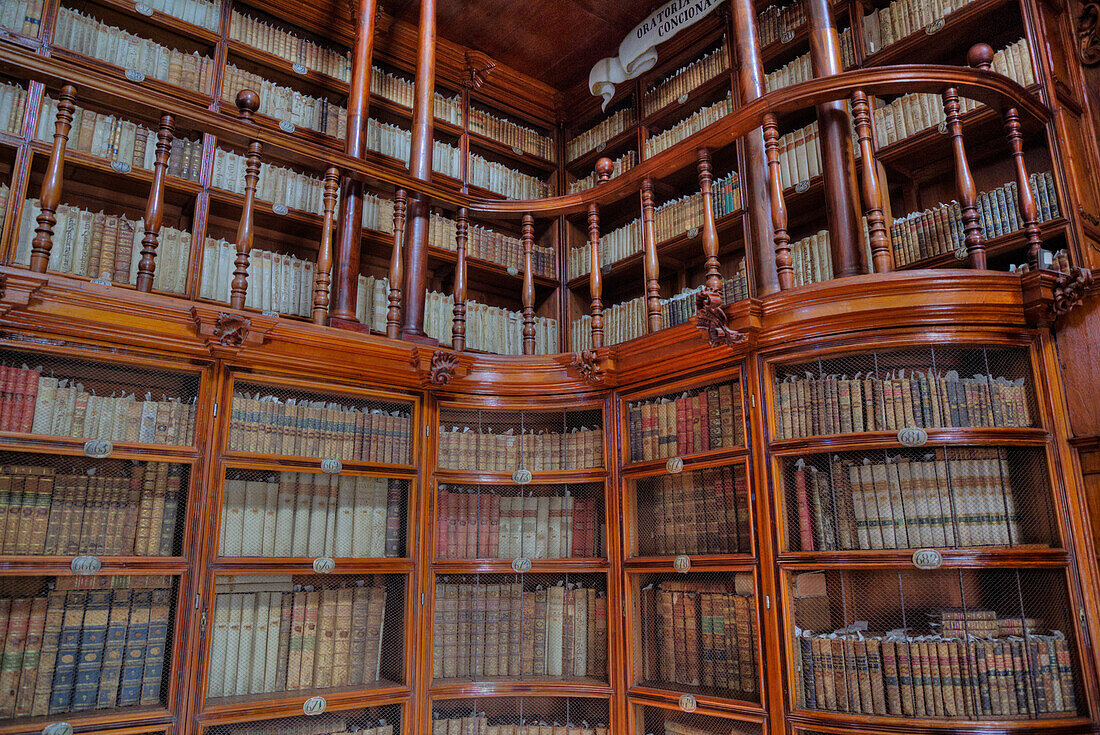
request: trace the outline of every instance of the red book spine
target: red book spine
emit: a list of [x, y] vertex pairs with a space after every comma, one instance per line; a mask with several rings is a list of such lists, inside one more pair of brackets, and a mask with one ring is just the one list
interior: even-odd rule
[[40, 374], [40, 370], [25, 370], [23, 388], [21, 392], [22, 402], [22, 407], [21, 422], [19, 430], [24, 433], [29, 433], [33, 425], [33, 421], [37, 394], [38, 382]]
[[689, 412], [687, 410], [687, 399], [683, 398], [677, 398], [675, 403], [677, 434], [677, 450], [676, 455], [682, 456], [684, 454], [690, 452], [691, 442], [689, 434], [690, 420]]
[[583, 558], [587, 556], [585, 552], [588, 522], [587, 515], [588, 515], [587, 502], [585, 499], [577, 498], [574, 502], [573, 537], [571, 556], [575, 558]]
[[477, 504], [478, 512], [478, 521], [477, 558], [491, 558], [491, 554], [489, 553], [491, 533], [491, 516], [490, 511], [491, 495], [479, 492]]
[[12, 392], [11, 385], [12, 375], [15, 368], [4, 366], [0, 366], [0, 430], [9, 431], [13, 430], [11, 419], [12, 407]]
[[446, 490], [439, 490], [438, 497], [438, 504], [436, 522], [436, 559], [448, 558], [449, 513], [450, 515], [450, 492]]
[[489, 497], [489, 504], [490, 524], [488, 544], [488, 558], [497, 558], [499, 553], [500, 515], [500, 496], [492, 493]]
[[466, 526], [468, 518], [468, 493], [456, 493], [452, 498], [452, 512], [455, 518], [455, 523], [453, 528], [454, 534], [448, 545], [453, 547], [453, 552], [449, 554], [450, 558], [466, 558]]
[[799, 465], [794, 477], [800, 532], [800, 551], [815, 551], [813, 529], [811, 523], [811, 515], [808, 501], [805, 469]]

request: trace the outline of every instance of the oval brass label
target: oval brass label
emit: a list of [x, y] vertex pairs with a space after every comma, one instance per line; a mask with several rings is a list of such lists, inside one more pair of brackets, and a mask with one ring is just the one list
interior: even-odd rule
[[794, 30], [786, 30], [781, 36], [781, 40], [783, 43], [787, 43], [794, 39], [795, 35]]
[[293, 63], [292, 66], [292, 70], [296, 73], [300, 75], [304, 75], [308, 73], [308, 68], [304, 65], [300, 63]]
[[104, 275], [91, 280], [91, 283], [96, 285], [109, 287], [113, 284], [110, 278]]
[[509, 276], [515, 277], [519, 275], [519, 269], [514, 266], [507, 266], [507, 272]]
[[327, 702], [325, 698], [320, 696], [313, 696], [306, 700], [303, 704], [302, 710], [304, 715], [313, 716], [322, 714], [327, 709]]
[[961, 261], [965, 261], [969, 259], [969, 253], [968, 249], [966, 245], [962, 245], [954, 251], [954, 256], [957, 260]]
[[95, 556], [86, 555], [84, 556], [78, 556], [73, 558], [70, 564], [71, 573], [78, 575], [92, 575], [96, 574], [101, 570], [102, 566], [100, 559]]
[[683, 459], [680, 457], [672, 457], [666, 461], [666, 471], [670, 474], [678, 474], [682, 472], [684, 467]]
[[693, 239], [699, 236], [700, 232], [700, 227], [691, 227], [686, 233], [687, 239]]
[[57, 722], [46, 726], [41, 730], [42, 735], [72, 735], [73, 731], [73, 728], [71, 724], [67, 722]]
[[595, 151], [598, 152], [603, 152], [606, 148], [606, 142], [602, 142], [596, 146]]
[[127, 163], [120, 161], [111, 161], [111, 167], [117, 172], [121, 174], [127, 174], [132, 171], [132, 167]]
[[103, 439], [95, 439], [86, 441], [83, 448], [83, 452], [87, 457], [100, 459], [108, 457], [113, 451], [113, 445], [111, 441]]
[[139, 84], [145, 80], [145, 75], [141, 72], [135, 69], [126, 69], [124, 73], [126, 79]]
[[795, 186], [795, 192], [800, 194], [805, 192], [809, 190], [810, 186], [810, 181], [799, 181]]
[[937, 129], [939, 133], [943, 135], [948, 135], [949, 131], [946, 121], [942, 121], [937, 125]]
[[520, 468], [522, 469], [516, 469], [512, 474], [512, 478], [513, 482], [519, 485], [523, 485], [530, 484], [533, 479], [533, 475], [529, 470]]
[[907, 447], [917, 447], [924, 446], [928, 440], [927, 432], [922, 428], [916, 427], [907, 427], [898, 431], [897, 438], [898, 442]]
[[139, 14], [146, 16], [152, 16], [154, 13], [154, 9], [148, 5], [144, 3], [135, 3], [135, 11]]
[[675, 571], [679, 573], [687, 573], [691, 567], [691, 561], [689, 556], [685, 555], [680, 555], [675, 557], [673, 564]]
[[679, 707], [682, 711], [690, 713], [696, 711], [697, 707], [697, 702], [693, 695], [688, 694], [684, 694], [680, 696], [678, 703]]
[[601, 266], [600, 269], [601, 274], [605, 275], [609, 275], [613, 272], [614, 268], [614, 264], [610, 263]]
[[939, 18], [931, 23], [926, 27], [925, 32], [928, 35], [932, 35], [938, 32], [944, 28], [946, 24], [946, 18]]
[[286, 216], [289, 212], [289, 208], [284, 204], [273, 204], [272, 209], [273, 213], [280, 216]]
[[525, 153], [522, 149], [517, 146], [512, 146], [512, 152], [517, 155], [521, 156], [525, 155]]
[[321, 460], [320, 466], [323, 473], [328, 474], [339, 474], [343, 469], [341, 460], [333, 458], [327, 458]]
[[933, 570], [942, 567], [942, 555], [937, 549], [917, 549], [912, 556], [912, 562], [915, 567], [922, 570]]
[[294, 124], [290, 122], [285, 120], [281, 120], [278, 124], [279, 129], [286, 133], [291, 134], [295, 132], [296, 128]]
[[678, 104], [684, 105], [689, 99], [689, 95], [685, 93], [685, 94], [681, 95], [677, 100]]
[[512, 562], [511, 567], [513, 571], [519, 574], [523, 574], [529, 572], [532, 567], [532, 561], [528, 558], [521, 557], [519, 558], [515, 558]]
[[319, 574], [328, 574], [333, 572], [335, 568], [335, 560], [329, 557], [315, 558], [312, 565], [315, 572]]

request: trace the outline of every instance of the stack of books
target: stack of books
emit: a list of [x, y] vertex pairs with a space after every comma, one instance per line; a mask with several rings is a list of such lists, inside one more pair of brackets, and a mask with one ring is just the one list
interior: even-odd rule
[[523, 583], [499, 584], [452, 582], [440, 577], [435, 586], [435, 634], [433, 638], [433, 670], [435, 679], [478, 679], [496, 677], [605, 678], [607, 674], [607, 604], [602, 591], [572, 583], [525, 589]]
[[934, 2], [925, 2], [921, 0], [896, 0], [887, 7], [876, 9], [863, 17], [863, 28], [866, 53], [872, 54], [915, 33], [922, 33], [935, 22], [974, 1], [972, 0], [938, 0]]
[[260, 98], [259, 113], [273, 118], [281, 123], [289, 123], [296, 127], [305, 127], [326, 135], [342, 139], [346, 136], [347, 112], [345, 108], [332, 102], [326, 98], [313, 97], [286, 86], [277, 84], [254, 73], [240, 69], [232, 64], [226, 64], [222, 86], [222, 101], [233, 105], [239, 90], [250, 89], [258, 93]]
[[1027, 388], [1024, 377], [1015, 380], [978, 374], [966, 379], [956, 371], [897, 369], [880, 374], [854, 375], [790, 375], [776, 382], [776, 438], [786, 439], [798, 437], [869, 431], [897, 431], [904, 428], [1028, 427], [1032, 425]]
[[[638, 156], [636, 151], [630, 150], [618, 158], [613, 161], [614, 166], [611, 178], [614, 178], [631, 169], [638, 163]], [[570, 183], [569, 190], [570, 194], [586, 191], [594, 187], [598, 181], [598, 177], [594, 169], [590, 174], [580, 180]]]
[[928, 634], [917, 634], [907, 629], [888, 633], [801, 633], [795, 640], [800, 662], [803, 707], [812, 709], [860, 714], [980, 720], [1071, 716], [1077, 713], [1074, 670], [1068, 641], [1062, 631], [1037, 632], [1040, 621], [1033, 619], [1000, 619], [993, 610], [969, 609], [942, 609], [932, 614]]
[[644, 681], [721, 690], [751, 695], [758, 691], [755, 606], [753, 578], [752, 574], [738, 573], [732, 583], [681, 581], [664, 581], [641, 589], [640, 614], [642, 648], [641, 677]]
[[[415, 95], [415, 85], [412, 81], [385, 71], [373, 65], [371, 77], [371, 93], [379, 96], [408, 108], [412, 108]], [[460, 97], [447, 97], [436, 91], [434, 103], [434, 117], [458, 126], [462, 126], [462, 103]]]
[[[467, 175], [467, 182], [471, 185], [487, 189], [510, 199], [536, 199], [549, 197], [552, 193], [548, 183], [536, 177], [518, 171], [498, 162], [489, 161], [472, 152], [469, 156]], [[460, 171], [450, 175], [454, 178], [461, 178]]]
[[279, 57], [289, 62], [300, 64], [306, 68], [346, 82], [350, 80], [351, 69], [350, 54], [345, 51], [323, 46], [300, 37], [291, 32], [245, 15], [234, 9], [232, 13], [228, 37], [265, 52]]
[[833, 279], [833, 275], [830, 244], [830, 234], [828, 230], [822, 230], [814, 234], [790, 244], [791, 255], [794, 272], [794, 285], [797, 287]]
[[408, 464], [410, 460], [411, 418], [407, 411], [360, 408], [321, 400], [293, 399], [282, 400], [276, 396], [236, 392], [234, 396], [229, 429], [229, 446], [233, 451], [313, 457], [388, 464]]
[[756, 21], [760, 48], [764, 48], [776, 42], [787, 42], [808, 22], [804, 6], [801, 0], [796, 1], [784, 6], [770, 5], [758, 13]]
[[[141, 38], [82, 13], [65, 7], [59, 7], [53, 37], [54, 43], [77, 53], [96, 58], [130, 72], [204, 94], [210, 93], [215, 72], [213, 60], [196, 52], [189, 54], [163, 46], [149, 39]], [[103, 43], [104, 38], [112, 39], [112, 43]]]
[[551, 723], [545, 719], [533, 721], [529, 718], [517, 720], [511, 717], [490, 717], [484, 713], [475, 712], [467, 716], [433, 717], [431, 735], [461, 735], [465, 733], [473, 733], [477, 735], [609, 735], [609, 728], [605, 725], [582, 722], [581, 724], [561, 723], [556, 719]]
[[645, 94], [643, 101], [644, 114], [649, 115], [661, 109], [727, 70], [728, 49], [726, 39], [724, 35], [719, 46], [701, 57], [683, 66], [652, 85]]
[[[315, 266], [313, 262], [254, 246], [250, 253], [245, 307], [294, 316], [309, 317], [312, 310]], [[229, 303], [231, 296], [231, 284], [234, 277], [237, 249], [235, 244], [221, 239], [208, 238], [204, 245], [199, 298]]]
[[33, 597], [0, 598], [0, 628], [7, 630], [4, 642], [4, 666], [0, 673], [0, 685], [7, 694], [0, 704], [0, 717], [11, 718], [161, 704], [169, 630], [173, 616], [174, 579], [156, 576], [56, 577], [50, 590]]
[[[521, 312], [485, 305], [468, 299], [466, 303], [466, 348], [474, 350], [505, 355], [523, 355], [523, 316]], [[454, 296], [433, 291], [427, 294], [424, 332], [444, 345], [452, 345], [454, 310]], [[555, 354], [558, 350], [558, 323], [555, 318], [535, 317], [535, 354]]]
[[[27, 104], [27, 90], [18, 84], [8, 83], [0, 83], [0, 131], [17, 136], [21, 133], [22, 123]], [[50, 132], [50, 140], [52, 143], [52, 126]]]
[[672, 127], [660, 133], [650, 136], [645, 142], [645, 153], [648, 158], [656, 155], [733, 112], [733, 103], [731, 94], [727, 94], [724, 99], [698, 110]]
[[638, 521], [646, 533], [638, 538], [640, 555], [733, 554], [751, 549], [751, 539], [747, 485], [744, 470], [732, 467], [718, 467], [672, 475], [662, 475], [637, 485], [645, 493], [638, 492]]
[[386, 587], [341, 582], [339, 587], [322, 588], [294, 586], [291, 577], [258, 576], [218, 578], [210, 644], [207, 696], [213, 698], [240, 695], [359, 686], [379, 681], [382, 637], [387, 593]]
[[479, 134], [532, 155], [548, 160], [555, 159], [553, 138], [528, 127], [476, 107], [471, 107], [470, 114], [469, 132]]
[[[524, 258], [522, 242], [519, 238], [503, 234], [478, 224], [470, 223], [467, 229], [467, 257], [486, 261], [498, 264], [522, 274], [524, 270]], [[439, 213], [431, 213], [429, 233], [429, 245], [443, 250], [457, 251], [457, 222]], [[553, 277], [555, 264], [553, 248], [535, 244], [532, 249], [533, 274], [549, 278]]]
[[[807, 52], [789, 62], [782, 67], [767, 74], [765, 78], [765, 89], [769, 92], [784, 88], [792, 85], [809, 81], [815, 77], [810, 53]], [[849, 69], [855, 62], [851, 28], [846, 28], [839, 33], [842, 68]]]
[[567, 159], [573, 160], [605, 143], [621, 133], [636, 122], [632, 107], [627, 107], [612, 114], [583, 133], [569, 140], [567, 144]]
[[630, 404], [628, 411], [631, 462], [688, 455], [737, 446], [744, 441], [741, 428], [742, 412], [740, 391], [736, 384], [725, 383], [677, 396], [665, 396]]
[[38, 36], [45, 4], [45, 0], [9, 0], [0, 7], [0, 26], [33, 38]]
[[283, 471], [259, 480], [226, 478], [221, 512], [219, 557], [276, 557], [395, 558], [402, 554], [401, 524], [408, 481], [375, 477], [336, 475]]
[[[292, 209], [317, 214], [323, 214], [324, 183], [321, 178], [296, 171], [290, 168], [264, 162], [261, 166], [256, 192], [256, 198]], [[211, 186], [244, 195], [245, 188], [246, 157], [219, 147], [215, 149], [214, 165], [211, 180]]]
[[519, 557], [536, 559], [591, 558], [599, 556], [601, 519], [597, 517], [598, 504], [595, 498], [575, 498], [566, 491], [556, 496], [504, 496], [491, 492], [483, 492], [481, 487], [471, 488], [441, 485], [439, 490], [436, 532], [436, 559], [496, 558], [510, 559]]
[[[365, 719], [358, 716], [349, 716], [338, 713], [325, 713], [304, 718], [286, 719], [280, 720], [277, 725], [279, 732], [283, 735], [356, 735], [395, 735], [394, 725], [384, 718], [370, 717]], [[273, 726], [269, 721], [256, 723], [239, 723], [232, 726], [232, 735], [270, 735]]]
[[187, 22], [216, 32], [219, 28], [221, 13], [221, 4], [208, 0], [151, 0], [143, 4], [153, 9]]
[[[939, 255], [960, 251], [966, 245], [959, 204], [953, 201], [919, 212], [915, 212], [894, 220], [890, 231], [896, 265], [903, 266]], [[990, 191], [981, 192], [977, 204], [983, 235], [986, 239], [1021, 231], [1023, 227], [1019, 212], [1017, 183], [1012, 181]], [[1050, 172], [1032, 173], [1028, 179], [1036, 202], [1039, 222], [1048, 222], [1061, 216], [1053, 177]]]
[[0, 518], [5, 521], [0, 529], [0, 545], [5, 555], [33, 555], [66, 556], [85, 554], [101, 556], [174, 556], [178, 511], [186, 491], [184, 466], [165, 463], [133, 463], [128, 472], [120, 468], [105, 469], [94, 474], [74, 474], [59, 472], [52, 467], [5, 465], [0, 473]]
[[368, 192], [363, 192], [363, 227], [390, 235], [394, 234], [394, 203], [391, 199]]
[[359, 275], [358, 280], [356, 309], [357, 317], [361, 323], [368, 326], [373, 330], [381, 332], [386, 332], [389, 303], [389, 285], [388, 278], [376, 278], [372, 276]]
[[567, 432], [546, 432], [536, 433], [531, 428], [523, 432], [512, 429], [496, 432], [489, 428], [481, 432], [467, 425], [441, 424], [439, 428], [439, 468], [474, 471], [509, 472], [521, 468], [536, 472], [598, 468], [603, 466], [603, 451], [602, 432], [600, 428], [574, 428]]
[[814, 121], [808, 126], [784, 135], [779, 139], [779, 163], [781, 185], [785, 189], [810, 180], [821, 174], [822, 168], [818, 126]]
[[835, 458], [822, 470], [799, 459], [788, 482], [789, 494], [793, 488], [800, 550], [899, 549], [932, 547], [1009, 546], [1022, 543], [1012, 479], [1004, 449], [962, 448], [948, 450], [939, 449], [920, 456], [887, 456], [883, 462], [865, 458], [863, 463]]

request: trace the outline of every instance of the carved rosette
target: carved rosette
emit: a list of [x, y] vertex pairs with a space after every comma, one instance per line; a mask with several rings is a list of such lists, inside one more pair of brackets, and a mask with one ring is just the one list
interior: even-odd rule
[[696, 323], [696, 328], [702, 332], [710, 347], [732, 347], [744, 343], [747, 339], [747, 335], [742, 332], [731, 329], [728, 323], [728, 317], [723, 307], [720, 293], [709, 289], [705, 289], [697, 294], [696, 301], [697, 308]]
[[425, 356], [420, 349], [413, 351], [409, 363], [418, 371], [422, 380], [426, 380], [429, 384], [437, 386], [447, 386], [458, 376], [460, 361], [457, 353], [443, 350], [436, 350], [431, 353], [430, 360], [425, 360]]
[[574, 353], [571, 364], [578, 374], [586, 383], [595, 384], [603, 382], [604, 378], [603, 369], [597, 352], [593, 350], [583, 350], [582, 352]]
[[1065, 315], [1082, 302], [1094, 282], [1094, 277], [1090, 269], [1073, 266], [1068, 273], [1060, 274], [1054, 285], [1053, 300], [1050, 307], [1050, 311], [1055, 318]]
[[1076, 25], [1076, 34], [1078, 42], [1078, 53], [1081, 63], [1086, 66], [1094, 66], [1100, 63], [1100, 2], [1080, 2]]

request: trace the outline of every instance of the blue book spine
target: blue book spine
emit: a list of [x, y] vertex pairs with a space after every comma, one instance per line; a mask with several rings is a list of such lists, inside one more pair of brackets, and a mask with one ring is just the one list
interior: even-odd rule
[[118, 706], [131, 706], [139, 704], [140, 700], [146, 653], [152, 590], [134, 591], [132, 601], [124, 661], [122, 669]]
[[129, 615], [131, 590], [127, 589], [114, 590], [114, 599], [112, 600], [104, 650], [102, 672], [100, 678], [97, 708], [113, 708], [116, 704], [120, 684], [121, 672], [125, 652], [126, 634]]
[[103, 663], [103, 657], [112, 592], [108, 590], [98, 590], [89, 593], [85, 612], [71, 706], [76, 711], [94, 709], [97, 703], [100, 675]]
[[65, 608], [56, 661], [49, 710], [50, 714], [69, 711], [71, 707], [73, 689], [79, 652], [85, 604], [87, 593], [74, 591], [67, 594], [65, 600]]
[[158, 589], [153, 591], [148, 632], [148, 640], [140, 701], [141, 705], [153, 705], [160, 703], [160, 695], [171, 608], [171, 591], [167, 589]]

